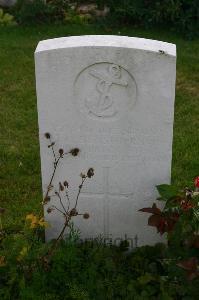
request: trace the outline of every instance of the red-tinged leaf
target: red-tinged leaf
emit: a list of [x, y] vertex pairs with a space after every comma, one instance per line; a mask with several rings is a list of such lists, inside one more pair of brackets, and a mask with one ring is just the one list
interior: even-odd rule
[[155, 203], [154, 203], [152, 207], [144, 208], [143, 208], [138, 211], [150, 213], [157, 215], [161, 215], [161, 210], [158, 208], [157, 207]]
[[166, 232], [168, 232], [168, 228], [166, 220], [163, 218], [160, 220], [160, 222], [157, 228], [158, 231], [161, 235], [165, 233]]
[[192, 257], [187, 260], [181, 261], [177, 264], [177, 265], [182, 268], [188, 271], [192, 271], [193, 272], [197, 271], [198, 261], [199, 260], [195, 257]]
[[163, 216], [157, 215], [153, 215], [149, 217], [148, 221], [148, 225], [152, 226], [157, 228], [157, 233], [158, 231], [161, 235], [168, 231], [168, 228], [166, 220]]
[[148, 220], [148, 225], [156, 227], [158, 227], [163, 218], [162, 216], [158, 215], [151, 215]]

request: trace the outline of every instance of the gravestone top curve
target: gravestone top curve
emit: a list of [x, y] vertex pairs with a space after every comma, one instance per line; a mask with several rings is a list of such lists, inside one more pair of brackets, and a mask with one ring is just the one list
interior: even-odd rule
[[87, 35], [83, 36], [73, 36], [57, 38], [40, 41], [36, 49], [35, 53], [52, 50], [65, 48], [86, 47], [105, 47], [103, 46], [112, 47], [131, 48], [141, 50], [146, 50], [154, 52], [160, 53], [172, 56], [176, 56], [176, 45], [174, 44], [160, 41], [141, 38], [124, 36], [104, 35]]

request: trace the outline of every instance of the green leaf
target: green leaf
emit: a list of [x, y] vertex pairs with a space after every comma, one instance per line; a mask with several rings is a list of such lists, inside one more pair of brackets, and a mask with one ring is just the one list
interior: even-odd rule
[[174, 197], [179, 194], [178, 190], [175, 186], [166, 184], [161, 184], [163, 185], [157, 185], [156, 187], [161, 197], [159, 198], [158, 199], [158, 200], [162, 200], [165, 201], [170, 199]]
[[143, 285], [147, 284], [152, 281], [156, 281], [155, 277], [151, 274], [149, 273], [145, 273], [145, 274], [141, 276], [138, 278], [138, 282]]

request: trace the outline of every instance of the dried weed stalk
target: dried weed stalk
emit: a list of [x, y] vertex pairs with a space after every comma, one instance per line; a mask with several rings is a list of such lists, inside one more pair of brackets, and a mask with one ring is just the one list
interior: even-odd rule
[[[60, 148], [57, 153], [55, 150], [55, 142], [52, 141], [50, 133], [45, 133], [45, 136], [50, 142], [48, 146], [52, 151], [53, 159], [54, 159], [53, 164], [54, 168], [44, 197], [43, 204], [45, 205], [50, 203], [52, 197], [57, 197], [60, 204], [59, 208], [55, 205], [50, 206], [46, 209], [48, 213], [52, 213], [53, 210], [58, 210], [64, 218], [64, 223], [59, 235], [53, 242], [52, 245], [47, 254], [43, 259], [45, 266], [48, 266], [51, 259], [61, 239], [63, 239], [64, 234], [67, 227], [70, 231], [71, 225], [71, 218], [82, 215], [85, 220], [89, 218], [89, 213], [79, 213], [77, 209], [78, 202], [81, 191], [86, 180], [94, 176], [94, 168], [89, 168], [87, 172], [80, 174], [81, 182], [79, 186], [77, 195], [76, 197], [74, 207], [71, 204], [69, 193], [69, 185], [68, 181], [59, 182], [59, 188], [57, 189], [53, 186], [53, 182], [56, 172], [61, 161], [64, 157], [68, 155], [77, 156], [80, 151], [78, 148], [74, 148], [67, 152], [64, 151], [64, 149]], [[53, 193], [54, 190], [54, 195]]]

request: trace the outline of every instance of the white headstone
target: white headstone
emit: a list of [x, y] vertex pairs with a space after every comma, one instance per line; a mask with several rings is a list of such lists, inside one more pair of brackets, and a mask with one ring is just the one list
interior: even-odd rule
[[[87, 221], [80, 216], [74, 218], [74, 224], [80, 229], [82, 238], [92, 238], [100, 235], [113, 239], [113, 243], [121, 238], [134, 239], [137, 234], [138, 240], [138, 245], [153, 244], [159, 240], [156, 230], [147, 225], [148, 215], [137, 211], [141, 208], [151, 206], [157, 196], [155, 186], [162, 183], [169, 183], [171, 170], [173, 125], [176, 69], [176, 45], [159, 41], [121, 36], [75, 36], [42, 41], [38, 45], [35, 55], [36, 69], [36, 79], [38, 106], [42, 176], [43, 193], [45, 194], [53, 168], [51, 150], [47, 147], [48, 143], [44, 136], [45, 132], [50, 132], [56, 144], [57, 149], [62, 148], [66, 151], [77, 146], [81, 151], [78, 157], [65, 157], [62, 161], [53, 183], [55, 188], [66, 179], [70, 183], [71, 197], [75, 197], [81, 180], [79, 174], [93, 166], [96, 175], [86, 183], [82, 191], [78, 205], [78, 212], [87, 212], [91, 215]], [[52, 224], [46, 233], [47, 239], [54, 238], [58, 235], [64, 218], [56, 211], [48, 215], [45, 208], [45, 218]], [[52, 197], [50, 202], [58, 205], [58, 201]]]

